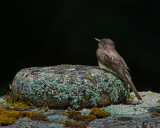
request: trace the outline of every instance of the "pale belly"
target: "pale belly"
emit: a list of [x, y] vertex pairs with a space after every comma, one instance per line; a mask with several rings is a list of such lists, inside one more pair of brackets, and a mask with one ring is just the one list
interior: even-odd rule
[[107, 71], [115, 73], [115, 72], [110, 69], [106, 66], [105, 66], [98, 61], [98, 66], [99, 64], [100, 69], [105, 69]]

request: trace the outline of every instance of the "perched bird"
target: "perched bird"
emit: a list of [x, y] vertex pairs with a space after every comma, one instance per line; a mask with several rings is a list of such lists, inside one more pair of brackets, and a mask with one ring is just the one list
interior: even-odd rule
[[97, 57], [99, 66], [102, 69], [104, 69], [109, 71], [117, 75], [118, 75], [119, 78], [127, 85], [129, 84], [132, 90], [135, 94], [138, 99], [138, 100], [142, 100], [142, 99], [133, 83], [130, 75], [128, 71], [129, 69], [127, 65], [123, 59], [118, 53], [115, 48], [114, 42], [110, 39], [105, 38], [100, 40], [100, 39], [95, 38], [95, 40], [97, 40], [99, 42], [97, 51], [96, 52]]

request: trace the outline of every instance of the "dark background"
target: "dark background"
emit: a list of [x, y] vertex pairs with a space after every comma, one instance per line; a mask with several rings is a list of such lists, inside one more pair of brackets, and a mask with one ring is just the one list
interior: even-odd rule
[[136, 86], [139, 91], [145, 91], [152, 90], [150, 91], [160, 92], [159, 76], [160, 54], [160, 2], [159, 0], [129, 0], [113, 1], [89, 0], [34, 0], [30, 1], [16, 0], [4, 0], [0, 2], [0, 65], [0, 95], [4, 95], [8, 90], [14, 76], [20, 69], [35, 66], [49, 66], [61, 64], [97, 65], [96, 53], [97, 45], [98, 44], [94, 39], [95, 37], [100, 38], [106, 37], [111, 39], [115, 42], [117, 51], [121, 54], [131, 70], [131, 75]]

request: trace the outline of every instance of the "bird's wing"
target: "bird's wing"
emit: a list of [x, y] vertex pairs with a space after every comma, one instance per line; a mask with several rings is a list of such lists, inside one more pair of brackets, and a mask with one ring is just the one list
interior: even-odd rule
[[127, 70], [130, 70], [127, 65], [123, 58], [121, 56], [121, 60], [124, 66]]
[[106, 51], [104, 52], [100, 52], [101, 55], [99, 55], [98, 60], [105, 66], [106, 66], [116, 73], [117, 73], [117, 74], [120, 78], [124, 79], [126, 78], [125, 75], [125, 70], [129, 69], [128, 68], [128, 67], [125, 62], [119, 54], [115, 51]]
[[127, 84], [129, 84], [132, 90], [135, 94], [139, 100], [143, 100], [142, 99], [133, 83], [131, 79], [131, 77], [128, 71], [128, 67], [127, 65], [121, 56], [115, 51], [98, 51], [97, 49], [97, 57], [98, 61], [99, 61], [105, 66], [106, 66], [116, 73], [117, 73], [118, 76]]

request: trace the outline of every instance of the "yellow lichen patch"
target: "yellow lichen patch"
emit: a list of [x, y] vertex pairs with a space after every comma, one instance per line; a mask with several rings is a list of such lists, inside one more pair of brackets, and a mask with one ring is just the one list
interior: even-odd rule
[[111, 115], [110, 114], [110, 113], [104, 111], [99, 108], [95, 107], [91, 109], [90, 114], [93, 115], [94, 115], [98, 118], [103, 118]]

